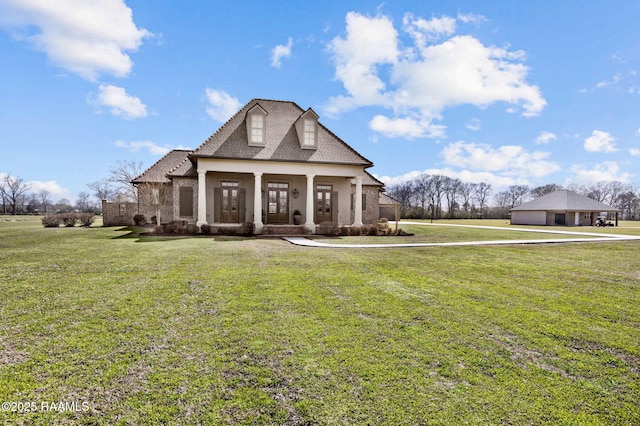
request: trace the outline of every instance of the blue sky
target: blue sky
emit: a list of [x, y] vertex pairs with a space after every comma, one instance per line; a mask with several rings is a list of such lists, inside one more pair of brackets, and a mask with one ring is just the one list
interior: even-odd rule
[[0, 0], [0, 171], [29, 180], [34, 190], [47, 189], [56, 197], [73, 199], [91, 183], [104, 177], [117, 160], [137, 160], [149, 166], [171, 148], [196, 148], [240, 107], [253, 98], [289, 100], [319, 113], [321, 122], [376, 165], [369, 171], [390, 184], [422, 172], [444, 174], [472, 182], [489, 182], [496, 190], [514, 184], [587, 184], [606, 179], [640, 184], [640, 31], [637, 23], [640, 1], [465, 1], [339, 2], [111, 0]]

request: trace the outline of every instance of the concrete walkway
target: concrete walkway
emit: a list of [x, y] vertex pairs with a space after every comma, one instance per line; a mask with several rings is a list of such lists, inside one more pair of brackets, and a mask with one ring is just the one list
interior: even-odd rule
[[603, 242], [636, 240], [640, 240], [640, 236], [636, 236], [613, 234], [606, 234], [582, 232], [577, 232], [553, 230], [545, 230], [521, 228], [512, 228], [472, 225], [442, 224], [437, 224], [418, 222], [400, 222], [400, 225], [439, 226], [462, 227], [525, 232], [570, 235], [576, 236], [576, 238], [568, 238], [504, 240], [480, 241], [435, 243], [402, 243], [380, 244], [333, 244], [301, 237], [286, 237], [285, 240], [293, 244], [307, 247], [330, 248], [393, 248], [416, 247], [463, 246], [488, 245], [539, 244], [581, 242]]

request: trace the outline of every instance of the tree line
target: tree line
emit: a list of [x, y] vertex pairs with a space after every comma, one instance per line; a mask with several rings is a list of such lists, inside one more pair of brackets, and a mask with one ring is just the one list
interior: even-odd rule
[[409, 180], [387, 186], [386, 193], [400, 204], [401, 217], [406, 218], [436, 219], [447, 218], [507, 218], [511, 209], [531, 200], [561, 189], [567, 189], [620, 209], [622, 220], [640, 220], [640, 185], [616, 181], [601, 181], [588, 185], [571, 184], [566, 187], [553, 183], [531, 188], [527, 185], [511, 185], [506, 190], [494, 192], [492, 185], [486, 182], [472, 183], [443, 175], [423, 173]]
[[101, 210], [101, 200], [116, 201], [137, 201], [137, 190], [130, 182], [142, 173], [143, 167], [142, 162], [128, 161], [120, 161], [109, 169], [108, 176], [101, 180], [90, 183], [87, 186], [91, 192], [82, 191], [77, 196], [76, 202], [72, 203], [69, 199], [63, 198], [54, 201], [51, 192], [47, 190], [32, 190], [32, 186], [23, 178], [9, 174], [4, 175], [0, 181], [0, 196], [1, 206], [0, 214], [55, 214], [77, 212], [100, 214]]

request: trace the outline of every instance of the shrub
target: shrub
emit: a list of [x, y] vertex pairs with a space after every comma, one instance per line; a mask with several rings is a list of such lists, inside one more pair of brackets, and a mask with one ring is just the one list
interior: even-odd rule
[[204, 225], [201, 225], [200, 229], [203, 234], [207, 235], [211, 233], [212, 229], [211, 225], [207, 224], [202, 224]]
[[336, 236], [340, 235], [341, 231], [339, 226], [336, 223], [332, 222], [323, 222], [318, 225], [318, 233], [319, 233], [326, 236]]
[[95, 216], [93, 214], [89, 213], [79, 213], [76, 218], [79, 223], [80, 221], [80, 225], [84, 227], [88, 227], [92, 225], [95, 220]]
[[63, 226], [67, 227], [71, 227], [75, 226], [76, 219], [75, 214], [71, 213], [65, 213], [61, 214], [62, 218], [61, 223], [62, 221]]
[[42, 224], [46, 227], [58, 227], [63, 224], [66, 227], [72, 227], [76, 225], [76, 222], [82, 226], [90, 226], [94, 222], [95, 218], [94, 214], [90, 213], [61, 213], [43, 217]]
[[44, 216], [42, 219], [42, 224], [46, 227], [59, 227], [62, 222], [62, 218], [58, 215], [47, 215], [49, 216]]
[[134, 215], [133, 219], [136, 226], [141, 226], [146, 225], [147, 222], [145, 216], [142, 214], [137, 214], [135, 215]]
[[197, 225], [193, 224], [188, 224], [186, 227], [187, 233], [191, 235], [195, 235], [199, 233], [199, 229]]

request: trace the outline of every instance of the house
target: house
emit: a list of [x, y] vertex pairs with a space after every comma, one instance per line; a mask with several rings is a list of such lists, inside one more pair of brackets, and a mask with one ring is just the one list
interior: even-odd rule
[[511, 209], [511, 224], [526, 225], [546, 225], [591, 226], [595, 225], [599, 215], [603, 213], [615, 213], [617, 227], [619, 210], [613, 207], [569, 190], [560, 190], [545, 195], [532, 201]]
[[[255, 234], [291, 233], [294, 229], [294, 212], [298, 211], [302, 217], [298, 230], [315, 233], [319, 224], [328, 222], [341, 226], [349, 225], [357, 227], [370, 223], [377, 223], [379, 216], [378, 198], [384, 185], [366, 171], [374, 165], [320, 123], [318, 114], [311, 108], [304, 110], [293, 102], [255, 99], [248, 103], [195, 150], [173, 150], [132, 181], [138, 188], [137, 213], [145, 215], [147, 220], [159, 216], [162, 222], [181, 221], [216, 229], [242, 226], [250, 223]], [[121, 213], [123, 218], [130, 216], [130, 205], [120, 209], [115, 207], [108, 216]]]

